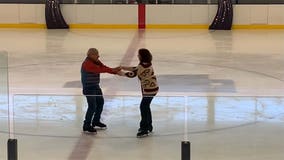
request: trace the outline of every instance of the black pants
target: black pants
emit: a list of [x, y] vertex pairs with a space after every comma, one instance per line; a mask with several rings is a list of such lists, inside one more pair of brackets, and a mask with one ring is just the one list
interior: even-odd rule
[[91, 124], [99, 122], [101, 117], [101, 114], [103, 110], [104, 100], [102, 92], [100, 88], [97, 89], [91, 92], [90, 91], [86, 97], [88, 105], [88, 108], [86, 113], [84, 122], [84, 126], [91, 126]]
[[142, 100], [140, 104], [141, 119], [140, 124], [140, 130], [147, 130], [152, 129], [152, 118], [150, 106], [152, 99], [153, 101], [153, 96], [143, 96]]

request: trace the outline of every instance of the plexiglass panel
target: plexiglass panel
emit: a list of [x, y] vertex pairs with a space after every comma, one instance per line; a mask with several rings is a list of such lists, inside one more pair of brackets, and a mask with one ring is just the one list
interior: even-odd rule
[[48, 95], [14, 95], [13, 100], [14, 106], [15, 130], [19, 145], [19, 153], [22, 160], [35, 159], [40, 158], [44, 160], [51, 159], [91, 159], [95, 157], [99, 159], [117, 159], [130, 160], [134, 159], [139, 160], [146, 159], [163, 159], [167, 160], [180, 159], [181, 154], [180, 142], [187, 138], [191, 143], [192, 147], [191, 154], [193, 159], [205, 160], [209, 157], [213, 160], [237, 159], [248, 160], [255, 159], [264, 160], [267, 155], [271, 155], [273, 159], [280, 159], [284, 158], [282, 151], [283, 145], [282, 134], [284, 130], [284, 97], [202, 97], [180, 96], [155, 96], [151, 104], [153, 132], [150, 136], [142, 139], [136, 137], [141, 118], [140, 107], [141, 96], [104, 96], [104, 108], [101, 120], [109, 126], [106, 130], [99, 130], [96, 135], [83, 133], [82, 128], [84, 117], [88, 105], [85, 97], [80, 95], [74, 96]]
[[0, 127], [0, 151], [1, 149], [0, 155], [0, 159], [6, 159], [7, 157], [7, 151], [6, 144], [9, 137], [8, 118], [8, 55], [6, 52], [2, 51], [0, 51]]

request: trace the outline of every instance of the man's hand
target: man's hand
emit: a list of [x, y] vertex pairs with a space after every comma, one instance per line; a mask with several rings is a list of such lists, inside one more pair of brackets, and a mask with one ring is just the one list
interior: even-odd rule
[[118, 73], [120, 71], [121, 71], [122, 68], [120, 66], [118, 67], [112, 68], [113, 72]]

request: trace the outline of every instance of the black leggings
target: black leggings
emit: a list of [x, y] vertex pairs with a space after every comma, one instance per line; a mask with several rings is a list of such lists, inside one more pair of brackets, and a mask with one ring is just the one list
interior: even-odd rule
[[144, 96], [143, 97], [140, 104], [141, 119], [140, 124], [140, 130], [152, 130], [152, 118], [150, 106], [152, 99], [153, 101], [153, 96], [148, 96], [150, 97]]

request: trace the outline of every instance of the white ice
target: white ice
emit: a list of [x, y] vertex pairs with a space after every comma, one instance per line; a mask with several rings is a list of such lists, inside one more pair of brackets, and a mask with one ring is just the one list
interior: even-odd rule
[[[19, 159], [24, 160], [38, 159], [45, 160], [140, 160], [144, 159], [155, 160], [174, 160], [181, 159], [181, 141], [188, 139], [191, 143], [191, 158], [197, 160], [283, 160], [284, 105], [284, 30], [244, 30], [222, 31], [194, 30], [107, 30], [100, 29], [70, 30], [11, 29], [0, 29], [0, 69], [1, 73], [0, 108], [0, 160], [7, 158], [7, 141], [10, 135], [18, 140], [18, 147]], [[154, 99], [152, 106], [154, 133], [149, 137], [139, 139], [135, 137], [140, 121], [139, 104], [141, 99], [138, 79], [130, 79], [108, 74], [102, 74], [101, 85], [104, 93], [105, 103], [102, 119], [108, 126], [107, 130], [99, 131], [97, 135], [90, 135], [82, 134], [82, 123], [87, 106], [85, 98], [81, 93], [80, 78], [80, 66], [85, 57], [87, 49], [95, 46], [100, 52], [100, 59], [107, 65], [111, 67], [122, 65], [134, 65], [138, 64], [137, 53], [138, 48], [147, 48], [153, 53], [153, 64], [160, 87], [160, 92]], [[10, 105], [14, 112], [11, 116], [13, 124], [8, 122], [8, 110], [7, 81], [9, 81]], [[5, 59], [8, 54], [8, 67]], [[9, 124], [14, 126], [9, 130]], [[8, 132], [14, 130], [14, 135]]]

